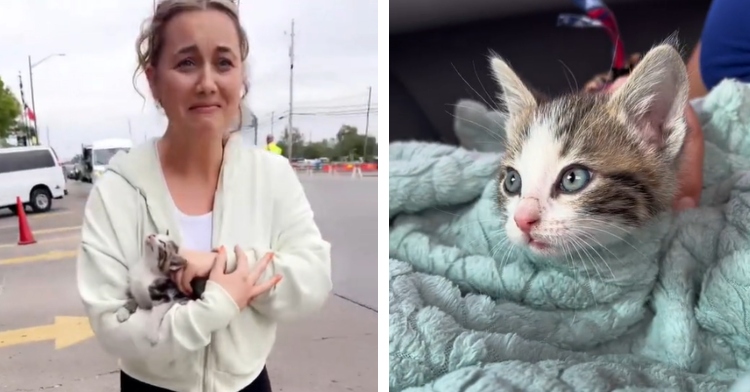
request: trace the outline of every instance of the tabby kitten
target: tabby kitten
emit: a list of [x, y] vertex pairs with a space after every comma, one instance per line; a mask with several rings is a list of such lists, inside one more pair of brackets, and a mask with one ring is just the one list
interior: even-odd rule
[[185, 267], [187, 262], [179, 253], [179, 247], [169, 236], [168, 231], [166, 235], [152, 234], [146, 237], [143, 258], [130, 269], [128, 299], [126, 303], [117, 313], [118, 321], [124, 322], [139, 308], [150, 310], [159, 305], [173, 303], [186, 303], [190, 298], [182, 293], [170, 278], [171, 274]]
[[499, 56], [491, 56], [491, 70], [502, 91], [500, 97], [506, 104], [508, 115], [506, 149], [499, 176], [498, 203], [508, 218], [504, 225], [508, 238], [515, 244], [529, 248], [534, 253], [551, 256], [563, 253], [572, 246], [602, 246], [618, 241], [625, 234], [643, 225], [658, 214], [669, 210], [678, 187], [677, 168], [687, 130], [684, 110], [688, 95], [688, 78], [685, 66], [677, 50], [669, 44], [662, 44], [653, 48], [643, 57], [624, 85], [610, 94], [577, 92], [544, 102], [537, 100], [512, 69]]

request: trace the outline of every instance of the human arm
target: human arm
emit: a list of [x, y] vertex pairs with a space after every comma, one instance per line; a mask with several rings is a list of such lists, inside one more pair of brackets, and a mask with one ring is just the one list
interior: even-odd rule
[[685, 140], [678, 173], [679, 189], [674, 201], [674, 208], [678, 211], [696, 207], [698, 206], [703, 188], [703, 170], [705, 142], [700, 121], [692, 106], [688, 104], [685, 110], [685, 114], [688, 130]]
[[245, 250], [249, 257], [258, 260], [271, 250], [275, 256], [258, 283], [265, 282], [278, 273], [284, 278], [270, 291], [253, 299], [250, 306], [261, 314], [276, 320], [285, 320], [300, 317], [320, 309], [332, 290], [330, 244], [324, 240], [314, 220], [313, 213], [302, 186], [292, 168], [286, 160], [274, 158], [275, 181], [272, 187], [274, 196], [271, 249], [257, 249]]
[[136, 228], [140, 196], [127, 197], [136, 193], [117, 174], [107, 173], [92, 190], [84, 211], [82, 231], [82, 241], [77, 261], [77, 281], [79, 293], [92, 328], [106, 352], [121, 358], [140, 359], [172, 360], [187, 352], [198, 350], [208, 345], [211, 339], [211, 333], [227, 326], [240, 310], [232, 298], [219, 284], [209, 281], [201, 299], [182, 305], [175, 304], [165, 316], [161, 326], [158, 344], [152, 346], [148, 339], [150, 311], [139, 309], [121, 324], [116, 317], [116, 312], [126, 303], [128, 286], [128, 266], [138, 260], [127, 260], [137, 254], [139, 240]]
[[688, 74], [689, 86], [689, 91], [688, 98], [692, 99], [704, 97], [708, 92], [702, 78], [700, 65], [701, 49], [701, 42], [699, 41], [696, 45], [686, 65]]

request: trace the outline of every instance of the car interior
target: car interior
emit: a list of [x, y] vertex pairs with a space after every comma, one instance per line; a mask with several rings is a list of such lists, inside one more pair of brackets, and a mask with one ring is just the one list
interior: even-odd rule
[[[491, 50], [503, 57], [526, 82], [542, 93], [553, 95], [581, 87], [595, 75], [609, 70], [612, 58], [612, 44], [603, 29], [557, 27], [557, 16], [562, 13], [582, 13], [571, 0], [429, 0], [390, 0], [389, 126], [390, 142], [408, 140], [436, 141], [453, 144], [458, 142], [453, 132], [452, 108], [460, 98], [494, 102], [498, 89], [489, 72], [487, 56]], [[711, 0], [608, 0], [603, 2], [614, 12], [627, 53], [643, 52], [676, 32], [686, 62], [699, 38], [703, 22]]]

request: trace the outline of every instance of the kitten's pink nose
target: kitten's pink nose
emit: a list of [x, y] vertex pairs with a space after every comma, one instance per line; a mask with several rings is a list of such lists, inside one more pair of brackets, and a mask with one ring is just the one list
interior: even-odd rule
[[516, 208], [514, 215], [514, 220], [518, 228], [525, 234], [529, 234], [535, 224], [537, 224], [541, 218], [541, 211], [538, 200], [534, 198], [525, 198], [520, 201]]

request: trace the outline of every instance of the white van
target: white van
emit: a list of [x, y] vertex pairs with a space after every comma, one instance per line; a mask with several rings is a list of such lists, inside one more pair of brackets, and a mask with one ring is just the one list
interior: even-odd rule
[[127, 152], [133, 147], [133, 142], [129, 139], [103, 139], [95, 142], [89, 145], [82, 146], [82, 159], [83, 163], [82, 177], [82, 181], [94, 183], [98, 177], [105, 171], [111, 159], [118, 153], [122, 151]]
[[16, 198], [19, 197], [24, 205], [29, 205], [36, 212], [44, 212], [50, 210], [53, 199], [61, 199], [68, 194], [65, 175], [54, 150], [47, 146], [31, 146], [23, 147], [0, 148], [0, 208], [8, 208], [16, 214]]

